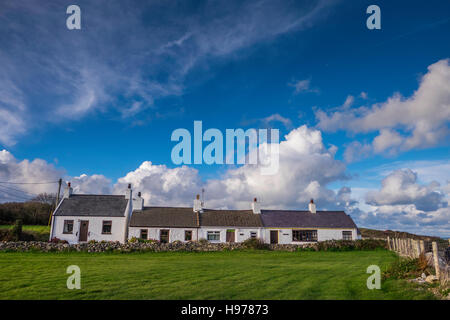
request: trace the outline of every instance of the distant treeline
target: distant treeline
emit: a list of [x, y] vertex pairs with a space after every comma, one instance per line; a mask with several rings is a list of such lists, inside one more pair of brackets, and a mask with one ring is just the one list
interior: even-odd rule
[[17, 219], [21, 219], [24, 225], [47, 225], [49, 220], [50, 215], [54, 206], [51, 204], [34, 201], [28, 202], [16, 202], [4, 203], [0, 204], [0, 224], [13, 224]]

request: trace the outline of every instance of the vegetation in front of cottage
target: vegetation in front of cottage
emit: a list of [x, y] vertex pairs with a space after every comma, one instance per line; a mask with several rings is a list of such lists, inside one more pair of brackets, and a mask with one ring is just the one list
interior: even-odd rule
[[153, 240], [141, 241], [133, 239], [127, 243], [100, 241], [102, 242], [91, 241], [87, 243], [77, 244], [71, 245], [64, 241], [55, 238], [50, 242], [27, 241], [9, 242], [0, 242], [0, 251], [15, 251], [19, 252], [32, 251], [52, 252], [57, 251], [75, 251], [98, 252], [138, 252], [183, 251], [213, 251], [236, 250], [260, 250], [283, 251], [354, 251], [384, 249], [386, 245], [385, 241], [379, 240], [360, 240], [352, 241], [336, 240], [313, 243], [293, 244], [267, 244], [263, 243], [258, 239], [252, 239], [239, 243], [213, 243], [206, 241], [199, 241], [163, 243]]

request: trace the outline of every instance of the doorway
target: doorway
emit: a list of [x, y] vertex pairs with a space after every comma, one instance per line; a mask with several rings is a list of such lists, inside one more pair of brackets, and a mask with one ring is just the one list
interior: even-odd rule
[[233, 229], [231, 230], [227, 230], [226, 235], [226, 242], [231, 242], [231, 243], [235, 242], [235, 230]]
[[83, 242], [87, 241], [88, 233], [89, 221], [82, 220], [80, 223], [80, 227], [79, 238], [79, 242]]

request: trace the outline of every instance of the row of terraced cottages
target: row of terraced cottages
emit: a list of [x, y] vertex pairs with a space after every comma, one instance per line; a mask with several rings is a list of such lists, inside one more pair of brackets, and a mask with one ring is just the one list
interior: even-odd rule
[[69, 183], [60, 202], [53, 215], [51, 227], [50, 239], [56, 238], [67, 241], [72, 244], [92, 241], [116, 241], [125, 242], [132, 238], [153, 239], [162, 242], [207, 240], [211, 242], [241, 242], [250, 238], [258, 238], [267, 243], [292, 244], [336, 239], [353, 240], [360, 238], [357, 227], [349, 215], [342, 211], [316, 211], [315, 205], [312, 200], [307, 211], [291, 210], [261, 210], [256, 198], [249, 206], [251, 210], [217, 210], [204, 208], [198, 196], [194, 201], [193, 207], [146, 207], [140, 193], [134, 198], [130, 184], [125, 195], [94, 195], [74, 194]]

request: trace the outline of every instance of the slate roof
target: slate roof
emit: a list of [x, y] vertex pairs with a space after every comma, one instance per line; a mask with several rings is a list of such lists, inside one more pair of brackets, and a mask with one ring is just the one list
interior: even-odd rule
[[201, 226], [234, 227], [263, 227], [262, 221], [260, 215], [261, 214], [254, 214], [252, 210], [217, 210], [205, 209], [200, 215], [200, 222]]
[[131, 217], [130, 224], [131, 227], [190, 227], [198, 227], [197, 220], [197, 215], [192, 208], [174, 207], [144, 207], [143, 210], [138, 211], [134, 211]]
[[350, 217], [343, 211], [318, 211], [315, 213], [311, 213], [308, 211], [280, 210], [262, 210], [261, 217], [264, 227], [293, 228], [358, 228]]
[[135, 211], [131, 217], [130, 226], [133, 227], [197, 227], [201, 226], [228, 227], [262, 227], [261, 215], [253, 214], [252, 210], [220, 210], [204, 209], [202, 213], [193, 212], [193, 208], [159, 207], [144, 207], [143, 211]]
[[64, 198], [61, 204], [55, 214], [55, 216], [94, 216], [117, 217], [124, 217], [128, 200], [126, 200], [124, 195], [89, 195], [73, 194], [68, 198]]

